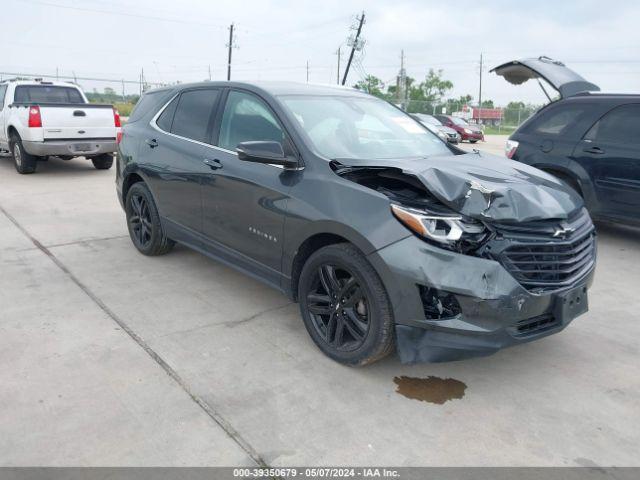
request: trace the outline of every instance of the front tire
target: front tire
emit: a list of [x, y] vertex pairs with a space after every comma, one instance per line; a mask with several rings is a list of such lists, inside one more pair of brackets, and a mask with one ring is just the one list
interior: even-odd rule
[[394, 344], [394, 324], [391, 305], [384, 287], [377, 273], [361, 252], [353, 245], [345, 243], [323, 247], [310, 256], [303, 268], [299, 279], [298, 292], [301, 312], [306, 329], [315, 343], [327, 356], [340, 363], [351, 366], [363, 366], [374, 362], [386, 356], [392, 351]]
[[26, 152], [22, 144], [21, 138], [16, 133], [10, 136], [10, 150], [14, 160], [14, 164], [17, 172], [21, 174], [26, 174], [35, 173], [37, 166], [37, 157]]
[[101, 154], [101, 155], [91, 158], [91, 160], [95, 168], [99, 170], [107, 170], [111, 168], [113, 164], [113, 155], [109, 154]]
[[167, 238], [162, 227], [158, 211], [152, 196], [146, 184], [140, 182], [134, 184], [129, 190], [126, 198], [125, 209], [129, 234], [134, 246], [143, 254], [149, 256], [154, 256], [166, 254], [172, 249], [175, 244], [173, 240]]

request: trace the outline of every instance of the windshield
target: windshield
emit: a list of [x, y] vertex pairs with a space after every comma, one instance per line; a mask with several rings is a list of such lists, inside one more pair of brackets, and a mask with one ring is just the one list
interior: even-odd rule
[[282, 95], [280, 99], [308, 136], [318, 153], [327, 158], [385, 159], [394, 158], [420, 157], [453, 154], [440, 139], [408, 115], [384, 101], [374, 98], [354, 96], [326, 96]]
[[467, 121], [459, 117], [450, 117], [453, 122], [457, 125], [463, 126], [467, 126], [469, 125]]
[[430, 115], [422, 114], [417, 114], [418, 117], [422, 122], [437, 126], [442, 126], [442, 124], [439, 120], [434, 117]]

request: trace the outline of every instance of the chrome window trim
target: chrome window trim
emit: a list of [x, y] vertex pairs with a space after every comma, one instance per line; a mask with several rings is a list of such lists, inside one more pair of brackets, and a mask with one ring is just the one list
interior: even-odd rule
[[[157, 131], [164, 134], [199, 145], [203, 146], [227, 153], [238, 157], [238, 153], [221, 147], [178, 135], [161, 129], [157, 124], [158, 119], [173, 100], [175, 100], [184, 91], [179, 91], [168, 100], [165, 104], [152, 118], [149, 123], [150, 126]], [[273, 164], [263, 164], [280, 169], [285, 170], [284, 166]], [[293, 169], [285, 169], [289, 171], [299, 171], [304, 170], [304, 166]], [[221, 90], [221, 87], [216, 89]]]

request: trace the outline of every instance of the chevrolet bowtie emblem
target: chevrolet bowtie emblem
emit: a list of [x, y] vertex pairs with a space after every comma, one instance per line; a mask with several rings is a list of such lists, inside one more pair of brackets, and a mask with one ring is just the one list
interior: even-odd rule
[[560, 238], [566, 238], [569, 234], [573, 233], [575, 229], [568, 227], [566, 227], [561, 225], [554, 228], [554, 230], [553, 237]]

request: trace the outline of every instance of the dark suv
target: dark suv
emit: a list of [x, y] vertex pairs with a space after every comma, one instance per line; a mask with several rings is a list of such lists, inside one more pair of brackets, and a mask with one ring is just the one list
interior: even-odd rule
[[161, 89], [145, 93], [124, 128], [117, 163], [117, 188], [134, 246], [145, 255], [165, 254], [178, 242], [248, 273], [299, 301], [303, 321], [314, 342], [330, 357], [348, 365], [362, 365], [379, 359], [396, 347], [403, 362], [440, 361], [490, 354], [503, 347], [533, 340], [562, 330], [573, 318], [587, 310], [587, 289], [592, 281], [595, 262], [595, 232], [579, 195], [549, 174], [505, 159], [478, 153], [469, 154], [445, 143], [394, 106], [356, 90], [285, 83], [248, 84], [232, 82], [209, 82]]
[[543, 78], [560, 93], [560, 99], [548, 104], [522, 125], [507, 141], [506, 155], [510, 158], [544, 170], [562, 179], [582, 196], [592, 216], [599, 219], [640, 223], [640, 95], [626, 95], [597, 93], [598, 87], [588, 82], [559, 62], [544, 58], [521, 60], [507, 63], [493, 70], [514, 83], [521, 83], [528, 78]]

